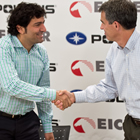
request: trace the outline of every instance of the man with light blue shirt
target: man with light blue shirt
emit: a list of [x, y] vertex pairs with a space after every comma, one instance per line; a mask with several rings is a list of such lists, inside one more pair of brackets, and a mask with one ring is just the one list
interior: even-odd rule
[[[43, 126], [46, 140], [55, 140], [52, 131], [52, 110], [51, 101], [57, 99], [62, 100], [65, 105], [71, 104], [70, 100], [68, 99], [66, 95], [61, 98], [58, 94], [60, 92], [53, 89], [49, 89], [50, 85], [49, 68], [49, 62], [47, 53], [45, 47], [38, 43], [43, 42], [43, 34], [46, 30], [44, 23], [45, 22], [44, 18], [46, 14], [43, 8], [36, 4], [30, 3], [26, 3], [22, 2], [13, 10], [8, 20], [8, 35], [0, 39], [0, 140], [39, 140], [39, 135], [38, 131], [40, 124], [39, 118], [41, 119]], [[36, 102], [38, 110], [39, 117], [35, 114], [33, 110], [35, 107], [34, 102]]]
[[[71, 99], [72, 103], [94, 102], [92, 103], [110, 100], [116, 98], [118, 95], [125, 102], [128, 115], [126, 115], [125, 120], [123, 125], [125, 140], [140, 140], [140, 69], [140, 33], [135, 29], [136, 25], [137, 17], [137, 10], [135, 4], [128, 0], [110, 0], [104, 3], [103, 3], [99, 10], [101, 13], [101, 21], [102, 23], [100, 29], [104, 31], [107, 39], [114, 42], [111, 47], [107, 55], [106, 60], [105, 75], [105, 79], [101, 80], [99, 84], [95, 85], [91, 85], [84, 90], [79, 92], [71, 93], [67, 91], [63, 90], [60, 95], [67, 94]], [[63, 109], [61, 101], [54, 102], [61, 109]]]

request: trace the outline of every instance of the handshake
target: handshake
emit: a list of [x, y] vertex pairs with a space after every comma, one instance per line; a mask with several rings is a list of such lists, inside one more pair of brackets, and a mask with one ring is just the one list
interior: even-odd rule
[[66, 90], [58, 90], [60, 91], [56, 91], [56, 99], [51, 102], [54, 103], [56, 106], [58, 108], [62, 110], [63, 110], [71, 106], [75, 101], [75, 97], [74, 93], [72, 93]]

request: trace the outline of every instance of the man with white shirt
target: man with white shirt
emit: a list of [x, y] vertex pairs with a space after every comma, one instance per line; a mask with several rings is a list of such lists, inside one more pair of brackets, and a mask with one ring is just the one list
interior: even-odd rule
[[[93, 103], [98, 102], [105, 101], [116, 98], [119, 95], [123, 101], [124, 100], [128, 114], [126, 116], [123, 125], [125, 140], [136, 140], [140, 139], [140, 71], [139, 73], [140, 65], [140, 33], [136, 30], [137, 14], [137, 10], [135, 4], [128, 0], [109, 0], [101, 5], [99, 9], [101, 13], [101, 24], [100, 29], [104, 31], [107, 39], [114, 42], [111, 47], [108, 53], [106, 58], [105, 75], [105, 79], [101, 80], [99, 84], [95, 85], [91, 85], [84, 90], [79, 92], [71, 93], [65, 90], [61, 91], [60, 95], [67, 94], [71, 99], [72, 103], [82, 103], [86, 102]], [[68, 107], [63, 105], [60, 101], [54, 103], [61, 109]]]

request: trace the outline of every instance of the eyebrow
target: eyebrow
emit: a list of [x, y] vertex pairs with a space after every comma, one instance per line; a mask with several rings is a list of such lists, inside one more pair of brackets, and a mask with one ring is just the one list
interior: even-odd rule
[[43, 23], [44, 25], [45, 21], [45, 20], [42, 22], [37, 22], [33, 24], [35, 25], [42, 24]]
[[104, 23], [101, 19], [100, 21], [104, 24]]

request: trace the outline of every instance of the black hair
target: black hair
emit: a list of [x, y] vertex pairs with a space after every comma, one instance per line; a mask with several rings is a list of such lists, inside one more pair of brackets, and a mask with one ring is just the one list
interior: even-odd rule
[[45, 10], [39, 5], [35, 3], [28, 3], [22, 2], [18, 4], [16, 8], [12, 11], [11, 12], [10, 16], [9, 16], [7, 21], [8, 23], [8, 33], [12, 34], [10, 35], [16, 35], [16, 37], [19, 33], [16, 27], [18, 25], [19, 25], [25, 28], [25, 30], [27, 26], [30, 22], [32, 18], [37, 17], [35, 18], [45, 17], [46, 15]]
[[106, 19], [108, 20], [109, 24], [111, 24], [115, 21], [119, 22], [123, 27], [123, 28], [127, 29], [131, 29], [136, 27], [137, 16], [137, 12], [136, 5], [129, 0], [110, 0], [102, 4], [100, 8], [99, 9], [100, 12], [105, 12]]

